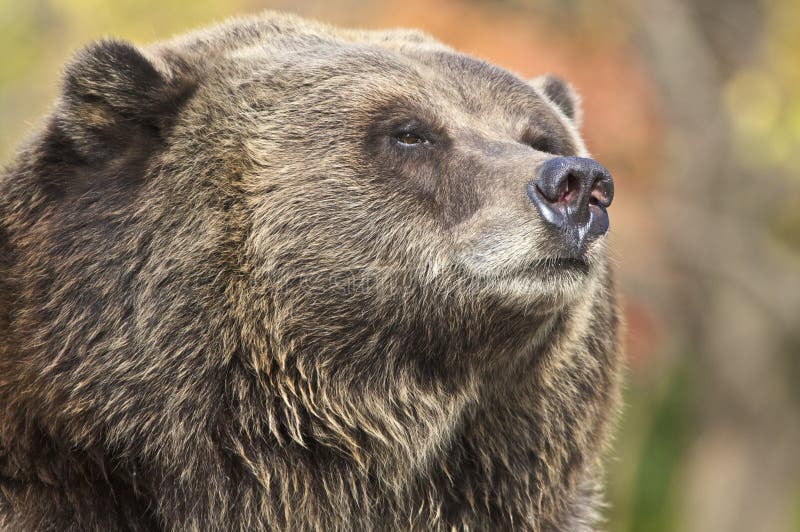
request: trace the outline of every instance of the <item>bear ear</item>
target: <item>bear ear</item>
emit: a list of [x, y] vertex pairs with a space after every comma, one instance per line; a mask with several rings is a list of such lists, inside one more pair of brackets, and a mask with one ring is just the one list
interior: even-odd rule
[[570, 84], [553, 75], [548, 74], [532, 79], [530, 83], [541, 95], [545, 97], [552, 103], [568, 118], [577, 126], [580, 126], [582, 115], [581, 101], [580, 97]]
[[[53, 176], [50, 185], [62, 189], [69, 184], [70, 179], [80, 176], [76, 181], [86, 181], [87, 169], [96, 179], [116, 173], [129, 162], [137, 162], [141, 168], [128, 170], [128, 175], [141, 174], [142, 165], [165, 138], [182, 105], [193, 93], [196, 85], [185, 64], [175, 57], [150, 56], [130, 43], [113, 40], [104, 40], [89, 46], [78, 53], [65, 69], [59, 105], [44, 135], [40, 163], [50, 165], [45, 174]], [[114, 171], [107, 170], [113, 160]]]
[[159, 103], [161, 91], [167, 84], [164, 74], [158, 71], [152, 61], [144, 56], [136, 47], [126, 42], [111, 40], [105, 40], [93, 44], [78, 52], [65, 71], [62, 90], [65, 103], [80, 107], [105, 107], [104, 111], [116, 112], [133, 120], [142, 112], [146, 113]]
[[78, 53], [66, 68], [62, 86], [62, 118], [69, 126], [72, 120], [79, 129], [105, 128], [112, 124], [123, 126], [147, 126], [159, 129], [168, 124], [182, 103], [193, 91], [194, 85], [183, 70], [184, 64], [171, 64], [162, 58], [149, 57], [131, 43], [114, 40], [104, 40], [93, 44]]

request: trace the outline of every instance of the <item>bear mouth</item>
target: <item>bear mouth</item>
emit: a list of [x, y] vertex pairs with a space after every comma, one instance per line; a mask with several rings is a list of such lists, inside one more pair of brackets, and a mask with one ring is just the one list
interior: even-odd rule
[[529, 270], [543, 272], [571, 272], [583, 274], [588, 274], [590, 270], [590, 265], [585, 259], [581, 258], [555, 257], [554, 258], [538, 259], [532, 262]]
[[590, 275], [592, 268], [591, 264], [583, 258], [554, 257], [554, 258], [537, 259], [528, 264], [524, 276], [532, 276], [542, 281], [548, 282], [575, 281], [586, 278]]

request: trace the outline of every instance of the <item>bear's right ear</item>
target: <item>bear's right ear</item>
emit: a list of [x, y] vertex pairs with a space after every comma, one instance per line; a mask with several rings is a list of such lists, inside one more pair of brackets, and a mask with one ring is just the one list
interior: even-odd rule
[[570, 84], [555, 76], [550, 74], [546, 74], [533, 79], [529, 83], [560, 110], [563, 114], [577, 126], [580, 126], [582, 118], [581, 98]]
[[[194, 91], [196, 85], [183, 64], [175, 59], [168, 61], [161, 57], [150, 57], [130, 43], [113, 40], [104, 40], [91, 45], [78, 53], [65, 69], [59, 105], [45, 135], [43, 149], [49, 161], [59, 167], [51, 176], [60, 176], [63, 182], [82, 165], [91, 167], [98, 177], [104, 173], [102, 167], [111, 161], [124, 164], [120, 159], [133, 156], [140, 162], [146, 159], [152, 150], [166, 135], [182, 105]], [[50, 183], [56, 187], [69, 183]]]

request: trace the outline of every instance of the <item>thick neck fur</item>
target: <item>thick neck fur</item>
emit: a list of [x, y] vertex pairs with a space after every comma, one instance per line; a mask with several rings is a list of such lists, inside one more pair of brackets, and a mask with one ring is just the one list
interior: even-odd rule
[[[271, 504], [275, 519], [288, 529], [295, 525], [291, 509], [304, 504], [304, 516], [315, 515], [323, 529], [343, 520], [369, 528], [380, 526], [435, 528], [443, 525], [484, 527], [513, 525], [540, 528], [563, 526], [575, 503], [567, 497], [580, 486], [591, 496], [593, 479], [583, 476], [596, 457], [583, 452], [599, 436], [597, 414], [613, 397], [595, 397], [598, 382], [610, 379], [610, 360], [594, 359], [596, 343], [611, 340], [590, 337], [590, 326], [603, 327], [607, 308], [595, 308], [584, 300], [546, 315], [503, 314], [506, 321], [475, 322], [472, 339], [454, 354], [436, 343], [424, 345], [426, 330], [412, 331], [399, 321], [396, 328], [349, 339], [352, 358], [395, 367], [371, 368], [365, 375], [386, 375], [366, 382], [358, 374], [365, 369], [354, 359], [349, 380], [336, 368], [317, 367], [311, 360], [325, 354], [296, 352], [272, 360], [268, 367], [252, 368], [230, 384], [247, 400], [268, 404], [263, 418], [248, 417], [256, 408], [242, 404], [240, 434], [227, 436], [237, 442], [244, 433], [250, 439], [236, 444], [243, 453], [234, 456]], [[430, 352], [445, 360], [457, 356], [483, 357], [488, 363], [462, 374], [457, 361], [452, 367], [455, 378], [431, 364]], [[310, 492], [302, 480], [308, 473], [325, 479], [323, 483], [347, 488]], [[449, 335], [468, 335], [449, 318], [450, 326], [439, 340], [450, 343]], [[286, 469], [276, 466], [273, 456], [288, 456]], [[603, 292], [605, 288], [596, 281], [589, 289]], [[367, 355], [357, 348], [383, 348]], [[516, 500], [519, 492], [529, 493], [529, 499]], [[546, 516], [542, 521], [530, 521], [532, 515]], [[518, 334], [520, 326], [528, 327], [529, 334]], [[493, 334], [510, 335], [504, 343]], [[363, 512], [364, 507], [377, 508], [377, 513]], [[521, 476], [518, 464], [529, 464]], [[481, 350], [480, 345], [506, 348]], [[397, 501], [412, 502], [408, 508]], [[471, 511], [463, 506], [469, 500]]]

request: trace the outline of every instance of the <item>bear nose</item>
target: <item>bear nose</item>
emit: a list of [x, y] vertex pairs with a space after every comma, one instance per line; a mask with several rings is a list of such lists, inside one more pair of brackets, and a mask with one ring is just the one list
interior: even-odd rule
[[614, 184], [609, 171], [599, 163], [591, 159], [578, 157], [557, 157], [547, 161], [542, 165], [536, 178], [528, 184], [527, 191], [529, 197], [546, 222], [575, 236], [580, 240], [576, 242], [580, 247], [587, 235], [599, 236], [607, 232], [610, 223], [606, 209], [611, 203], [614, 193]]

